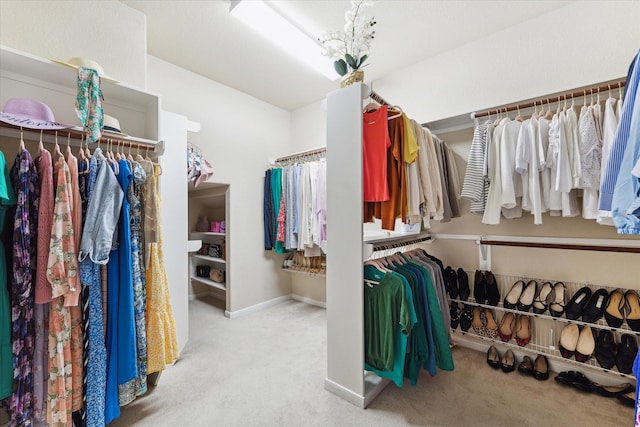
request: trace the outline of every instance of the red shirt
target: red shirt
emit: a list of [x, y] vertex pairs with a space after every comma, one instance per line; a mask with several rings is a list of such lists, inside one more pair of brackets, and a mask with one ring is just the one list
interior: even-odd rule
[[385, 201], [389, 200], [389, 191], [387, 181], [387, 153], [391, 143], [388, 130], [387, 119], [387, 106], [382, 106], [374, 112], [365, 112], [363, 115], [363, 201]]

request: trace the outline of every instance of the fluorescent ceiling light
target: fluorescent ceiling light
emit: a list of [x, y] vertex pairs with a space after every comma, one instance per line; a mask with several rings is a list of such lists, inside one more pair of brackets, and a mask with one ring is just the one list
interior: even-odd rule
[[332, 80], [336, 80], [340, 77], [333, 67], [332, 61], [321, 54], [321, 48], [319, 44], [261, 0], [240, 0], [231, 2], [230, 13], [293, 56], [313, 69], [321, 73]]

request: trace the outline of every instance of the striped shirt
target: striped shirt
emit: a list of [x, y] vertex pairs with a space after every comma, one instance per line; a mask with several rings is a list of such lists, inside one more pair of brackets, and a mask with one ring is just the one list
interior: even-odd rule
[[625, 90], [625, 97], [623, 110], [607, 164], [604, 173], [604, 177], [600, 189], [601, 193], [600, 197], [599, 208], [602, 211], [610, 211], [615, 187], [629, 136], [635, 98], [640, 79], [640, 50], [639, 50], [630, 66], [627, 78], [627, 82]]
[[470, 150], [461, 193], [461, 197], [471, 201], [470, 212], [483, 215], [485, 207], [488, 188], [488, 182], [485, 178], [486, 165], [485, 164], [487, 144], [487, 136], [490, 122], [480, 124], [475, 128]]

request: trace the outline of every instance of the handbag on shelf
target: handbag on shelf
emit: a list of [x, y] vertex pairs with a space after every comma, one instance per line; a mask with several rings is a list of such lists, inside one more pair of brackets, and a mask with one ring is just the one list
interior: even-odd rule
[[199, 232], [205, 232], [209, 231], [209, 222], [207, 217], [206, 216], [204, 217], [198, 217], [196, 224], [196, 231]]
[[222, 246], [218, 244], [211, 244], [208, 249], [208, 255], [211, 257], [218, 258], [222, 258]]
[[215, 282], [220, 283], [224, 282], [224, 271], [218, 269], [212, 268], [214, 269], [211, 269], [209, 277], [210, 279], [211, 280]]
[[200, 265], [196, 266], [196, 276], [201, 277], [207, 278], [210, 276], [211, 268], [209, 265]]

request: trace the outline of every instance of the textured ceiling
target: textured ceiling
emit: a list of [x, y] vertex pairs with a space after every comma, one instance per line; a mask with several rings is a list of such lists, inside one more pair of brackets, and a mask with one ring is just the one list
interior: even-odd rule
[[[147, 15], [148, 39], [148, 53], [169, 62], [246, 93], [287, 110], [291, 110], [321, 99], [328, 92], [338, 87], [338, 81], [331, 81], [300, 63], [287, 53], [274, 46], [235, 18], [229, 15], [229, 1], [164, 1], [120, 0]], [[367, 11], [377, 19], [376, 35], [371, 48], [370, 65], [364, 69], [367, 81], [378, 79], [390, 73], [566, 5], [569, 1], [429, 1], [379, 0]], [[309, 34], [317, 37], [325, 30], [341, 29], [344, 24], [344, 14], [350, 7], [350, 2], [345, 0], [324, 1], [274, 0], [267, 3]]]

